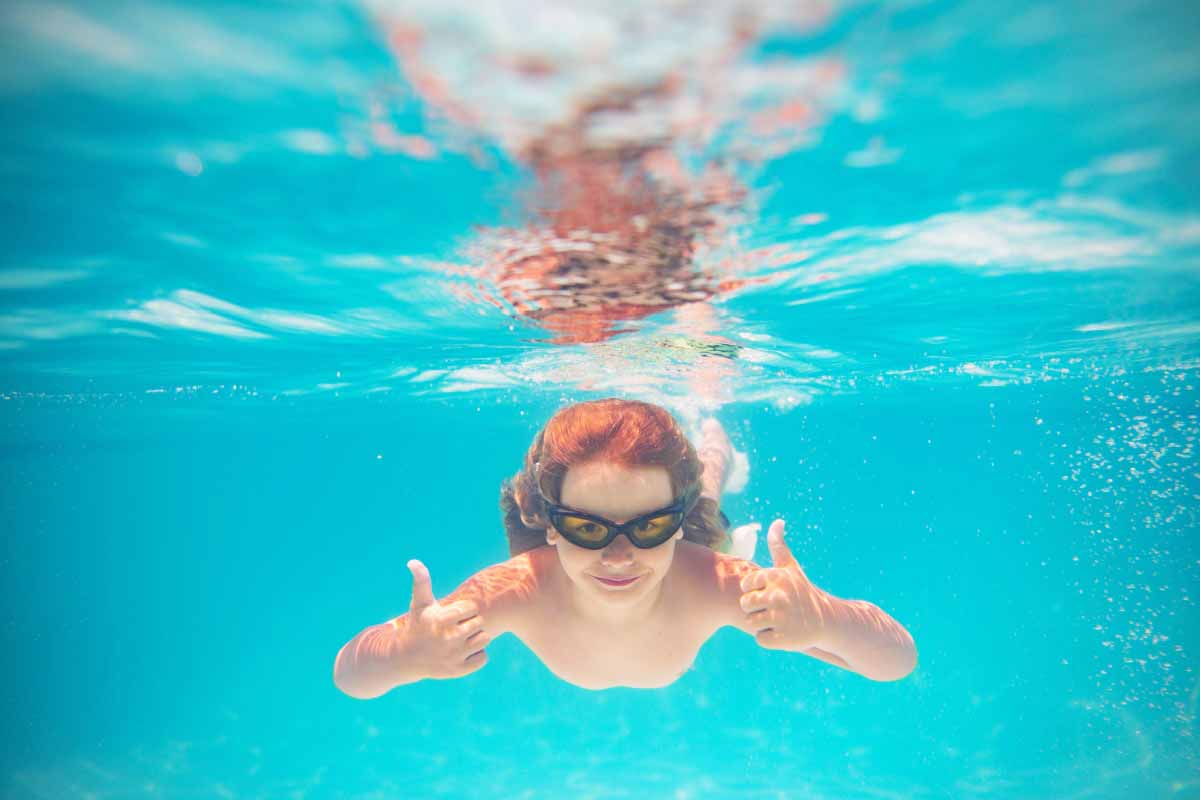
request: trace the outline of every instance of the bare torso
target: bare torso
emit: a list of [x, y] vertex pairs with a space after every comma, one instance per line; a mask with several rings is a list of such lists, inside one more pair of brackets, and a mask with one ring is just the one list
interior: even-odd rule
[[617, 687], [656, 688], [671, 684], [690, 668], [701, 646], [721, 626], [728, 623], [731, 614], [722, 607], [732, 605], [727, 598], [723, 604], [716, 569], [719, 556], [707, 548], [684, 541], [679, 543], [669, 574], [664, 578], [658, 601], [650, 612], [618, 624], [596, 622], [573, 610], [566, 593], [570, 584], [555, 573], [560, 569], [554, 547], [540, 547], [507, 563], [521, 562], [531, 573], [528, 593], [512, 594], [497, 616], [503, 628], [521, 639], [557, 677], [586, 689]]
[[[767, 537], [774, 567], [770, 569], [680, 538], [639, 555], [618, 537], [603, 553], [569, 544], [559, 531], [546, 530], [546, 544], [479, 571], [439, 602], [433, 594], [429, 572], [418, 560], [408, 562], [415, 582], [409, 613], [362, 631], [341, 649], [335, 661], [335, 683], [348, 694], [362, 698], [377, 697], [397, 686], [428, 678], [462, 677], [487, 664], [486, 642], [512, 632], [560, 679], [586, 689], [664, 687], [678, 680], [692, 665], [701, 647], [720, 627], [732, 626], [751, 636], [764, 648], [802, 653], [877, 680], [897, 680], [912, 671], [917, 657], [909, 632], [879, 608], [865, 601], [836, 599], [810, 582], [783, 540], [784, 520], [776, 519]], [[634, 470], [605, 462], [590, 462], [568, 471], [562, 493], [579, 493], [582, 511], [612, 519], [634, 519], [650, 508], [664, 508], [671, 495], [669, 476], [630, 475]], [[619, 598], [579, 590], [606, 576], [654, 576], [647, 591]], [[718, 498], [730, 447], [705, 447], [705, 496]], [[706, 439], [725, 437], [716, 423], [705, 427]]]
[[[486, 632], [489, 640], [512, 632], [560, 679], [586, 689], [604, 689], [613, 687], [658, 688], [674, 683], [690, 668], [700, 648], [720, 627], [731, 626], [757, 638], [759, 623], [741, 609], [743, 578], [762, 574], [756, 564], [686, 541], [679, 541], [669, 569], [659, 585], [660, 592], [636, 614], [607, 615], [617, 623], [581, 610], [573, 595], [554, 546], [539, 547], [478, 572], [443, 600], [441, 609], [468, 600], [479, 631]], [[395, 658], [410, 623], [407, 615], [366, 629], [344, 646], [335, 661], [335, 682], [352, 697], [376, 697], [399, 685], [428, 677], [459, 677], [463, 674], [405, 671]], [[843, 650], [866, 666], [852, 669], [876, 680], [895, 680], [908, 674], [915, 664], [915, 650], [907, 631], [879, 608], [863, 601], [844, 601], [822, 594], [820, 602], [844, 605], [842, 625], [852, 626], [840, 641]], [[849, 670], [850, 659], [835, 649], [821, 645], [794, 650]], [[434, 602], [425, 574], [426, 611]]]

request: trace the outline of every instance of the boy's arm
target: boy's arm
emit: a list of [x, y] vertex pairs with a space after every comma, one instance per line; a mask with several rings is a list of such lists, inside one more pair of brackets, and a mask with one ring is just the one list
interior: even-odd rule
[[873, 680], [890, 681], [902, 679], [912, 672], [917, 662], [917, 652], [911, 635], [900, 623], [876, 605], [864, 600], [846, 600], [830, 597], [834, 604], [833, 624], [828, 630], [822, 644], [824, 649], [810, 654], [852, 670]]
[[716, 553], [713, 567], [722, 623], [752, 635], [764, 647], [803, 653], [875, 680], [897, 680], [909, 674], [916, 665], [916, 648], [907, 630], [883, 610], [868, 602], [836, 598], [813, 585], [794, 561], [782, 541], [782, 525], [773, 525], [770, 544], [776, 567], [767, 569], [728, 555]]
[[[718, 594], [718, 616], [722, 627], [734, 627], [751, 635], [754, 634], [739, 604], [742, 593], [740, 583], [743, 578], [761, 569], [757, 564], [724, 553], [714, 553], [713, 573]], [[845, 661], [832, 653], [816, 647], [810, 647], [800, 651], [805, 654], [848, 670], [854, 671]]]
[[530, 597], [536, 588], [536, 577], [528, 553], [477, 572], [444, 599], [434, 600], [427, 572], [417, 561], [414, 571], [413, 601], [408, 612], [386, 622], [366, 628], [341, 648], [335, 660], [333, 677], [336, 686], [348, 695], [361, 699], [377, 697], [398, 686], [428, 678], [462, 677], [482, 667], [486, 662], [485, 646], [496, 637], [513, 629], [527, 605], [521, 601]]

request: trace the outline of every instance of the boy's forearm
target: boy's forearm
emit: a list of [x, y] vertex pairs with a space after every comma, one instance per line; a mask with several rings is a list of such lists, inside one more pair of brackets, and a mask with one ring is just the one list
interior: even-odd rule
[[841, 660], [846, 667], [873, 680], [884, 681], [898, 680], [908, 675], [915, 668], [917, 657], [914, 640], [904, 627], [880, 608], [866, 601], [831, 598], [827, 633], [818, 648]]
[[397, 658], [398, 638], [402, 633], [404, 620], [403, 616], [396, 620], [366, 628], [346, 644], [337, 655], [334, 668], [334, 683], [342, 692], [358, 699], [369, 699], [383, 695], [397, 686], [421, 680], [424, 676], [416, 674], [414, 670], [406, 670], [402, 659]]

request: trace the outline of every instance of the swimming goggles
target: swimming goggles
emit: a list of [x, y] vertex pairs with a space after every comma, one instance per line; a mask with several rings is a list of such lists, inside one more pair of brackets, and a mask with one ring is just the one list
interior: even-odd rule
[[694, 490], [684, 495], [669, 506], [647, 513], [624, 523], [619, 523], [553, 503], [541, 493], [551, 525], [566, 539], [573, 544], [586, 549], [597, 550], [605, 548], [620, 534], [624, 534], [634, 546], [643, 549], [654, 548], [669, 540], [678, 530], [699, 497], [699, 492]]

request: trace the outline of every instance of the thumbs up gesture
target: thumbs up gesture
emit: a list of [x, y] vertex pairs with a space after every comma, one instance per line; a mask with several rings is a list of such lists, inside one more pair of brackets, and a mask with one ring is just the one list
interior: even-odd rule
[[479, 669], [487, 663], [486, 647], [491, 641], [476, 601], [468, 599], [442, 604], [435, 599], [428, 570], [421, 561], [413, 559], [407, 565], [413, 576], [412, 596], [409, 610], [403, 619], [392, 657], [403, 662], [406, 671], [413, 670], [424, 677], [444, 679], [462, 677]]
[[826, 628], [831, 598], [808, 579], [785, 542], [784, 536], [785, 522], [777, 518], [768, 530], [768, 544], [773, 564], [772, 568], [761, 568], [742, 576], [740, 606], [746, 616], [744, 629], [753, 633], [759, 645], [768, 649], [800, 651], [819, 645]]

